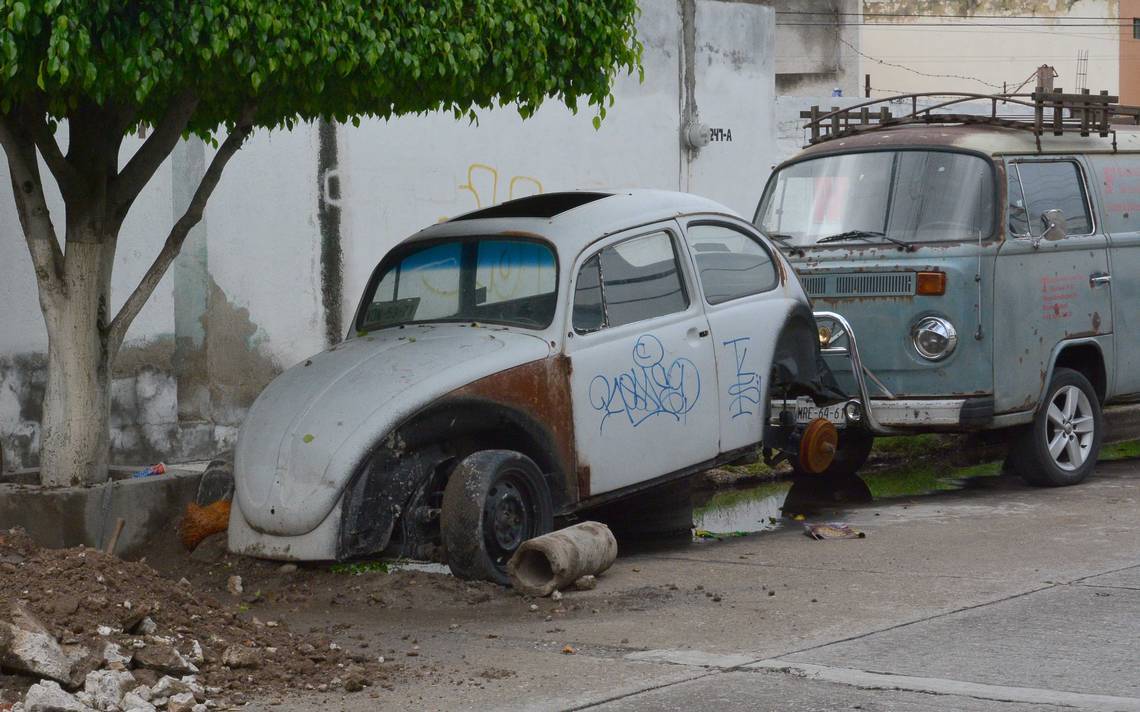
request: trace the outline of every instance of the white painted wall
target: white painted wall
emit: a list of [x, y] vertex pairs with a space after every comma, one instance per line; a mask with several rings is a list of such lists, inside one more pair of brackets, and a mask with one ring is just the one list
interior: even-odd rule
[[[1118, 0], [1079, 0], [1073, 3], [1037, 0], [1021, 0], [1013, 2], [983, 3], [973, 9], [977, 14], [1038, 15], [1029, 19], [978, 19], [962, 20], [923, 18], [868, 19], [862, 29], [863, 71], [871, 75], [872, 96], [921, 91], [1000, 92], [1004, 81], [1011, 91], [1041, 64], [1053, 65], [1059, 74], [1053, 86], [1075, 91], [1078, 50], [1088, 50], [1088, 73], [1086, 87], [1095, 92], [1105, 89], [1116, 96], [1120, 89], [1119, 33], [1114, 23], [1118, 20]], [[893, 0], [863, 0], [864, 13], [908, 11], [953, 13], [944, 4]], [[1104, 18], [1104, 27], [1062, 27], [1063, 18]], [[1019, 25], [1004, 27], [976, 27], [976, 23]], [[1072, 20], [1068, 23], [1089, 24], [1093, 20]], [[957, 26], [935, 26], [931, 23], [949, 23]], [[1023, 91], [1032, 91], [1034, 82], [1030, 82]], [[925, 76], [919, 73], [958, 76]]]

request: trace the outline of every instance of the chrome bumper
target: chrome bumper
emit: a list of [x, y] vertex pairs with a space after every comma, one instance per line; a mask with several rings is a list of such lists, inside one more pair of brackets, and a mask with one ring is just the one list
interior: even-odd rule
[[961, 415], [966, 399], [916, 400], [896, 399], [898, 400], [872, 400], [870, 409], [874, 420], [880, 426], [905, 428], [926, 427], [959, 427], [961, 420]]

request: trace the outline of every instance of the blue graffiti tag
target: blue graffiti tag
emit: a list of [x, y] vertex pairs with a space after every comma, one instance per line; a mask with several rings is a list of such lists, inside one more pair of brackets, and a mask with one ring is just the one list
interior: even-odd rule
[[679, 422], [696, 404], [700, 396], [700, 375], [695, 363], [681, 356], [665, 366], [665, 352], [662, 342], [651, 333], [638, 337], [632, 352], [633, 367], [612, 377], [599, 374], [592, 379], [589, 388], [589, 403], [603, 415], [599, 429], [603, 429], [610, 416], [625, 415], [631, 425], [635, 427], [656, 415], [669, 415]]
[[731, 346], [736, 380], [728, 385], [727, 392], [729, 399], [729, 409], [733, 418], [753, 414], [752, 406], [759, 406], [762, 397], [760, 376], [756, 372], [746, 370], [745, 361], [747, 356], [749, 337], [740, 337], [735, 339], [725, 341], [721, 344], [726, 347]]

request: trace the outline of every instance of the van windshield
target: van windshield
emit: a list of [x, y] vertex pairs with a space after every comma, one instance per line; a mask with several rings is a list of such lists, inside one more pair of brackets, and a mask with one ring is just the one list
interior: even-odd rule
[[996, 196], [992, 168], [986, 160], [973, 155], [943, 151], [908, 150], [855, 153], [810, 159], [785, 167], [774, 177], [759, 207], [755, 221], [758, 228], [782, 245], [807, 248], [828, 244], [919, 243], [979, 240], [993, 235]]
[[549, 327], [555, 310], [557, 285], [557, 262], [551, 246], [537, 240], [488, 237], [474, 239], [468, 238], [402, 246], [385, 258], [379, 280], [375, 282], [357, 326], [358, 330], [366, 331], [405, 324], [452, 321], [497, 323], [539, 329]]

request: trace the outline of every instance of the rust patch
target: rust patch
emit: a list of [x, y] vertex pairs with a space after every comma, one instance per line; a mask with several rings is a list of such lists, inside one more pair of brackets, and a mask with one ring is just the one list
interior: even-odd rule
[[580, 464], [577, 469], [577, 478], [578, 490], [580, 499], [585, 499], [589, 497], [591, 493], [590, 487], [591, 477], [591, 471], [589, 465], [584, 464]]
[[1092, 323], [1093, 329], [1095, 333], [1100, 333], [1101, 319], [1099, 312], [1094, 312], [1092, 316]]
[[[568, 501], [574, 503], [589, 494], [589, 471], [586, 467], [586, 481], [582, 483], [582, 473], [576, 467], [572, 405], [570, 389], [570, 359], [561, 354], [524, 364], [478, 380], [448, 395], [479, 398], [515, 408], [543, 426], [550, 434], [557, 449], [556, 460], [560, 463]], [[569, 476], [577, 471], [578, 477]]]

